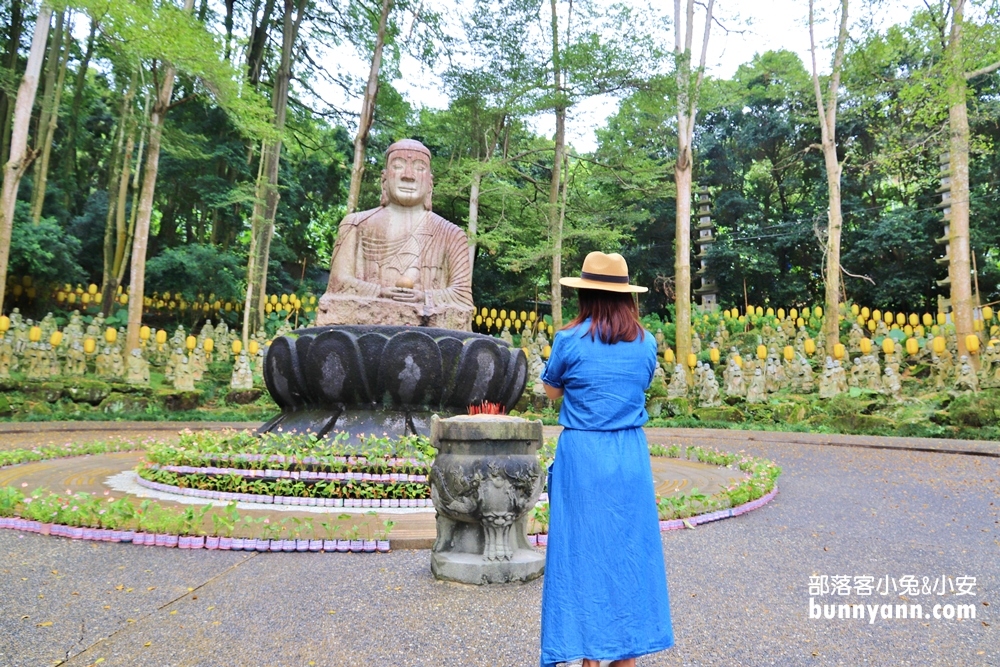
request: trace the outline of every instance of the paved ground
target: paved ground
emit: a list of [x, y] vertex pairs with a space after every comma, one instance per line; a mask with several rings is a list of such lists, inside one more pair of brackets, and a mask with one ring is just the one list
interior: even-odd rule
[[[1000, 665], [1000, 639], [995, 611], [1000, 601], [1000, 460], [993, 456], [817, 445], [808, 441], [837, 437], [784, 434], [650, 430], [650, 440], [707, 444], [769, 457], [784, 467], [779, 496], [764, 508], [737, 518], [662, 535], [678, 646], [667, 652], [638, 660], [641, 665]], [[382, 555], [349, 555], [200, 553], [99, 543], [95, 545], [0, 530], [0, 665], [258, 665], [529, 666], [537, 664], [541, 583], [485, 588], [439, 583], [429, 575], [429, 552], [404, 550]], [[929, 614], [934, 604], [974, 603], [976, 620], [833, 620], [809, 618], [810, 575], [939, 578], [976, 577], [973, 596], [921, 594], [907, 597]], [[846, 598], [846, 602], [901, 603], [898, 593]], [[910, 441], [922, 449], [957, 448], [955, 441]], [[903, 447], [907, 444], [857, 438], [859, 444]], [[992, 443], [975, 443], [978, 453], [992, 454]], [[821, 603], [841, 598], [813, 596]]]

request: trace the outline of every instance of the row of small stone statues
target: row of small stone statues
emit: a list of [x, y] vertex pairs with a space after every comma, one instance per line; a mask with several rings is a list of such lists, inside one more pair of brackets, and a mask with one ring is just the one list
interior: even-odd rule
[[[884, 394], [897, 399], [902, 397], [899, 353], [885, 355], [883, 368], [876, 354], [871, 353], [855, 357], [847, 370], [840, 361], [827, 357], [818, 379], [808, 359], [802, 353], [796, 353], [791, 360], [782, 360], [773, 349], [765, 360], [742, 359], [734, 346], [730, 351], [723, 373], [723, 386], [722, 390], [712, 366], [699, 361], [693, 371], [694, 379], [693, 386], [689, 386], [686, 372], [681, 364], [675, 364], [667, 389], [667, 398], [693, 398], [703, 407], [721, 406], [722, 395], [742, 397], [749, 403], [765, 403], [769, 395], [784, 389], [803, 394], [815, 392], [817, 385], [820, 398], [831, 398], [855, 387]], [[976, 391], [982, 386], [1000, 386], [1000, 350], [991, 347], [983, 357], [979, 377], [966, 356], [962, 356], [956, 370], [951, 351], [946, 349], [941, 355], [932, 355], [931, 380], [937, 390], [952, 388], [958, 391]], [[660, 380], [665, 380], [665, 371], [659, 367], [656, 373]]]
[[[182, 326], [178, 327], [171, 338], [164, 344], [155, 343], [155, 330], [141, 348], [133, 349], [126, 359], [123, 353], [124, 329], [119, 329], [113, 341], [97, 347], [89, 355], [85, 349], [85, 339], [106, 340], [103, 317], [99, 314], [85, 327], [79, 312], [75, 310], [69, 323], [60, 331], [51, 313], [37, 323], [22, 317], [16, 308], [10, 317], [10, 329], [0, 335], [0, 378], [9, 378], [12, 372], [21, 372], [29, 380], [43, 381], [59, 377], [82, 377], [91, 373], [99, 378], [112, 381], [123, 381], [134, 386], [150, 386], [150, 365], [164, 368], [165, 377], [179, 391], [194, 391], [194, 382], [201, 380], [212, 360], [213, 351], [205, 349], [205, 340], [213, 339], [213, 349], [229, 349], [231, 335], [224, 321], [214, 328], [210, 320], [202, 327], [193, 350], [186, 349], [187, 334]], [[234, 363], [230, 385], [233, 390], [251, 390], [254, 385], [254, 374], [261, 375], [263, 371], [263, 346], [267, 336], [262, 329], [251, 338], [259, 343], [252, 362], [246, 350], [241, 350]], [[35, 325], [41, 329], [40, 341], [30, 341], [30, 331]], [[52, 334], [59, 330], [62, 338], [58, 345], [52, 345]]]

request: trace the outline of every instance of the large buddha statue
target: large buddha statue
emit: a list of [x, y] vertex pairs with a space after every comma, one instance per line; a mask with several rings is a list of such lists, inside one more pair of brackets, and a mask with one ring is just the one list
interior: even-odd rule
[[386, 152], [386, 165], [382, 175], [382, 198], [380, 207], [347, 215], [341, 223], [332, 256], [329, 285], [319, 304], [316, 325], [355, 324], [408, 325], [470, 330], [472, 313], [471, 270], [467, 237], [460, 228], [431, 211], [432, 181], [429, 150], [419, 141], [407, 139], [392, 144]]

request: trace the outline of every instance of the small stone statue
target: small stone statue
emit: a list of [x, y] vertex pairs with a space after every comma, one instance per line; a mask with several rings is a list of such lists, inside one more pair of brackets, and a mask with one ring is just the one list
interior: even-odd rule
[[850, 388], [859, 388], [864, 386], [864, 368], [862, 365], [860, 357], [855, 357], [850, 367], [850, 373], [848, 379], [848, 384]]
[[95, 373], [98, 377], [105, 378], [110, 377], [110, 369], [109, 364], [110, 350], [110, 346], [104, 346], [98, 353], [95, 358]]
[[891, 397], [896, 400], [901, 400], [901, 385], [899, 375], [895, 372], [891, 366], [887, 366], [884, 371], [882, 382], [882, 393]]
[[882, 373], [876, 354], [868, 354], [862, 359], [864, 367], [865, 379], [865, 384], [864, 388], [876, 392], [880, 392], [882, 388], [882, 383], [881, 379]]
[[208, 368], [206, 355], [203, 347], [198, 346], [191, 352], [191, 362], [193, 369], [193, 375], [194, 381], [201, 381]]
[[721, 405], [719, 390], [719, 386], [714, 372], [709, 367], [701, 373], [703, 377], [701, 390], [699, 396], [699, 405], [702, 407], [717, 407]]
[[8, 338], [4, 338], [0, 343], [0, 378], [9, 378], [15, 360], [12, 343]]
[[665, 337], [662, 331], [658, 329], [654, 336], [657, 346], [657, 356], [662, 358], [663, 355], [666, 349]]
[[173, 385], [175, 390], [180, 391], [195, 391], [193, 373], [193, 369], [190, 363], [187, 355], [183, 355], [178, 366], [174, 369], [174, 376]]
[[848, 348], [849, 352], [853, 354], [860, 354], [861, 349], [859, 344], [864, 337], [864, 333], [857, 323], [853, 324], [849, 335]]
[[700, 353], [702, 349], [702, 341], [699, 335], [696, 331], [692, 331], [691, 338], [691, 352], [696, 355]]
[[509, 328], [505, 326], [500, 334], [500, 338], [506, 342], [513, 347], [513, 338]]
[[231, 390], [246, 391], [253, 389], [253, 377], [246, 351], [242, 351], [234, 364], [230, 385]]
[[840, 360], [834, 360], [834, 376], [837, 393], [846, 393], [849, 389], [846, 376], [846, 371], [842, 366]]
[[774, 358], [770, 357], [766, 361], [765, 372], [764, 370], [765, 386], [765, 391], [768, 393], [774, 393], [780, 390], [781, 386], [778, 376], [778, 370], [779, 366]]
[[821, 376], [819, 382], [819, 398], [831, 398], [835, 396], [839, 393], [838, 388], [838, 384], [833, 359], [828, 356]]
[[134, 348], [128, 358], [126, 382], [131, 385], [140, 386], [149, 386], [150, 381], [149, 366], [148, 362], [144, 359], [139, 348]]
[[960, 359], [960, 364], [959, 373], [955, 383], [955, 387], [956, 391], [965, 391], [978, 392], [978, 380], [974, 372], [967, 356], [962, 355]]
[[112, 380], [122, 380], [125, 376], [125, 362], [123, 358], [119, 347], [116, 345], [109, 348], [107, 361], [108, 375]]
[[725, 384], [725, 394], [732, 396], [738, 396], [742, 397], [746, 395], [747, 388], [744, 381], [742, 370], [733, 358], [728, 363], [724, 376]]
[[685, 398], [688, 392], [687, 375], [682, 365], [679, 363], [675, 364], [673, 375], [667, 389], [668, 398]]
[[763, 403], [767, 401], [765, 389], [765, 378], [760, 368], [755, 368], [753, 376], [750, 381], [746, 398], [747, 402], [756, 404]]

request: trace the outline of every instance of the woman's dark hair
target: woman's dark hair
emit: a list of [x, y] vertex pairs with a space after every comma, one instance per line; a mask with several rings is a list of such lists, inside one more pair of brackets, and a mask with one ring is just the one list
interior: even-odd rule
[[639, 313], [635, 298], [632, 293], [623, 293], [589, 289], [578, 289], [579, 315], [564, 327], [568, 329], [583, 323], [586, 319], [590, 319], [589, 333], [592, 339], [599, 337], [603, 343], [610, 344], [621, 342], [631, 342], [638, 338], [643, 339], [645, 333], [639, 320]]

